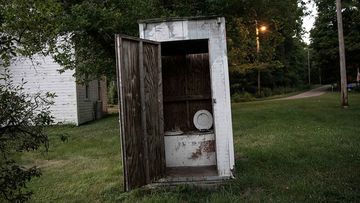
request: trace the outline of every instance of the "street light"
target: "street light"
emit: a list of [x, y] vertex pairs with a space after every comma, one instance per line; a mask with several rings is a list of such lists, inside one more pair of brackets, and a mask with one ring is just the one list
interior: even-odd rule
[[[256, 42], [257, 50], [256, 48], [257, 54], [258, 55], [259, 55], [260, 49], [259, 33], [259, 31], [261, 32], [265, 32], [267, 29], [267, 27], [263, 25], [259, 28], [258, 25], [257, 20], [255, 20], [256, 32]], [[260, 82], [261, 76], [260, 69], [258, 69], [258, 92], [260, 95]]]
[[260, 27], [260, 31], [265, 32], [267, 29], [267, 27], [263, 25], [263, 26]]

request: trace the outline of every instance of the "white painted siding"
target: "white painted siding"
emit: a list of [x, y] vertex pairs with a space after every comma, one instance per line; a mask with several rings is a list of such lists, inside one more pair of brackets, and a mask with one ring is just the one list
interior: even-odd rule
[[[86, 85], [77, 84], [76, 86], [77, 92], [77, 98], [79, 117], [79, 124], [80, 124], [94, 120], [101, 117], [107, 112], [107, 97], [106, 80], [104, 79], [100, 81], [100, 89], [98, 87], [98, 80], [94, 80], [88, 83], [88, 95], [86, 95]], [[100, 94], [99, 95], [99, 90], [100, 90]], [[97, 106], [97, 105], [101, 105], [102, 106]]]
[[103, 77], [101, 81], [100, 82], [100, 92], [101, 90], [100, 95], [101, 99], [100, 99], [102, 102], [102, 113], [105, 114], [108, 112], [107, 109], [108, 105], [107, 88], [107, 82], [106, 77]]
[[165, 41], [184, 40], [197, 39], [209, 39], [209, 57], [210, 63], [211, 85], [213, 98], [215, 102], [213, 103], [214, 125], [216, 144], [216, 156], [218, 172], [220, 176], [232, 176], [232, 171], [234, 168], [234, 159], [233, 138], [231, 112], [230, 94], [228, 68], [226, 41], [225, 18], [212, 18], [197, 20], [193, 19], [162, 22], [140, 23], [139, 28], [140, 38], [162, 42]]
[[166, 166], [169, 167], [197, 166], [209, 166], [216, 165], [216, 161], [214, 141], [215, 138], [213, 133], [208, 133], [206, 134], [202, 133], [197, 134], [192, 134], [186, 135], [186, 134], [174, 136], [165, 136], [165, 144]]
[[55, 93], [54, 104], [50, 109], [56, 123], [78, 124], [77, 114], [76, 93], [76, 87], [75, 78], [73, 77], [74, 71], [68, 70], [61, 74], [57, 70], [61, 68], [59, 64], [55, 63], [50, 56], [45, 57], [43, 56], [35, 55], [32, 60], [23, 57], [19, 57], [10, 65], [9, 70], [13, 77], [13, 81], [17, 84], [21, 83], [22, 79], [27, 82], [24, 86], [26, 92], [33, 94], [39, 92], [43, 93], [50, 92]]

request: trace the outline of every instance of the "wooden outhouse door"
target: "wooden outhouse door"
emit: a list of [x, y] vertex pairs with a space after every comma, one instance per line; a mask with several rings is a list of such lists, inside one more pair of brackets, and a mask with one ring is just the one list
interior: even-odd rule
[[116, 45], [117, 76], [119, 95], [120, 117], [120, 128], [124, 177], [124, 190], [128, 191], [133, 189], [150, 183], [154, 180], [164, 175], [165, 171], [164, 129], [163, 125], [162, 88], [161, 63], [161, 50], [160, 43], [141, 39], [116, 35], [115, 39]]

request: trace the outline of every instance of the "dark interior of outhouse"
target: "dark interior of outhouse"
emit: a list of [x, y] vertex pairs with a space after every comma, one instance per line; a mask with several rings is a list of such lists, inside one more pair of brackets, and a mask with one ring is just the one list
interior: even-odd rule
[[[195, 126], [193, 122], [193, 118], [196, 112], [200, 110], [208, 110], [213, 116], [211, 82], [209, 60], [208, 39], [201, 40], [190, 40], [163, 42], [161, 43], [162, 65], [163, 95], [164, 127], [165, 132], [168, 131], [181, 130], [185, 135], [198, 134], [199, 130]], [[216, 164], [211, 166], [181, 167], [167, 168], [167, 173], [168, 177], [186, 177], [209, 176], [217, 176]], [[214, 129], [212, 127], [210, 131]]]
[[203, 109], [207, 110], [213, 115], [212, 103], [209, 60], [208, 42], [207, 38], [202, 40], [191, 40], [164, 42], [161, 43], [162, 61], [163, 97], [164, 119], [164, 125], [165, 131], [181, 130], [185, 133], [189, 133], [198, 131], [193, 124], [193, 118], [196, 112]]

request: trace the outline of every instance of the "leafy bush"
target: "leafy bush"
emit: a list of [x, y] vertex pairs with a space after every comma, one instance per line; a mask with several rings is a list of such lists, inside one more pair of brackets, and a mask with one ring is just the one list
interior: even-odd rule
[[242, 94], [237, 93], [233, 94], [231, 98], [232, 100], [232, 102], [236, 103], [241, 102], [242, 98], [241, 95]]
[[269, 97], [273, 95], [272, 92], [271, 88], [262, 88], [261, 91], [256, 93], [256, 97], [259, 98]]
[[32, 193], [26, 190], [26, 183], [33, 177], [38, 177], [41, 173], [37, 167], [28, 168], [18, 165], [14, 159], [15, 154], [27, 151], [36, 150], [43, 145], [47, 149], [48, 140], [47, 136], [44, 132], [44, 127], [52, 123], [53, 119], [49, 109], [51, 104], [53, 104], [52, 99], [55, 95], [50, 93], [43, 95], [39, 93], [31, 95], [24, 92], [23, 83], [19, 85], [14, 85], [8, 70], [5, 68], [5, 73], [1, 75], [0, 80], [0, 167], [0, 202], [6, 201], [15, 202], [23, 202], [29, 200]]
[[310, 90], [311, 89], [311, 85], [307, 84], [302, 84], [298, 86], [298, 89], [301, 90]]
[[273, 96], [272, 95], [272, 90], [269, 88], [262, 88], [262, 90], [260, 91], [262, 91], [264, 96], [267, 97]]
[[272, 95], [280, 95], [289, 93], [294, 92], [300, 90], [305, 90], [302, 88], [306, 88], [304, 87], [295, 88], [291, 87], [276, 87], [278, 88], [274, 88], [272, 91]]
[[256, 98], [261, 98], [265, 97], [264, 93], [265, 92], [262, 91], [258, 92], [255, 94]]
[[116, 104], [118, 103], [118, 99], [117, 90], [116, 83], [115, 81], [111, 81], [109, 84], [108, 89], [108, 103], [111, 104]]
[[238, 83], [234, 83], [236, 84], [230, 84], [230, 91], [233, 93], [238, 93], [242, 92], [242, 86]]
[[360, 92], [360, 85], [358, 85], [354, 87], [353, 90], [355, 92]]
[[243, 92], [245, 93], [240, 94], [242, 93], [236, 93], [232, 95], [232, 102], [236, 103], [240, 102], [253, 101], [255, 99], [253, 95], [247, 92]]
[[275, 95], [278, 95], [285, 94], [285, 92], [284, 88], [280, 87], [276, 88], [275, 87], [272, 91], [274, 96]]

